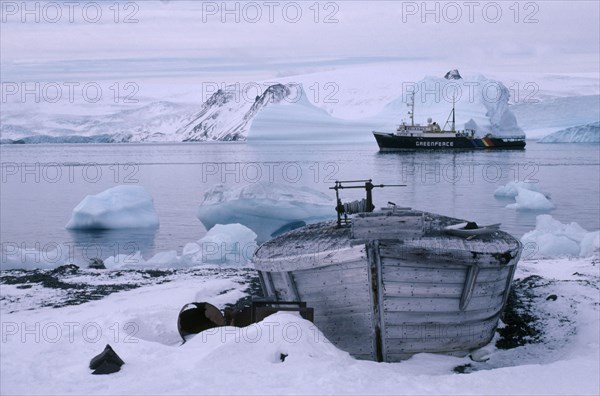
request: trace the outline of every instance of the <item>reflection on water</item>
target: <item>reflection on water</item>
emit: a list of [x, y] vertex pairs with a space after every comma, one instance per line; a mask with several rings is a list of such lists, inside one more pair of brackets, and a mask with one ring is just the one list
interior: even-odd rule
[[133, 256], [136, 252], [141, 251], [143, 256], [150, 256], [154, 253], [157, 230], [153, 229], [124, 229], [120, 230], [68, 230], [73, 242], [74, 261], [79, 262], [81, 260], [85, 263], [94, 258], [106, 259], [107, 257], [120, 255]]

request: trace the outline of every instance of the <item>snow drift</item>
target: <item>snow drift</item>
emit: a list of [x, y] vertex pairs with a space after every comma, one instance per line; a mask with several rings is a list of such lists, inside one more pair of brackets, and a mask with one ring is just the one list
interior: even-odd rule
[[111, 188], [96, 195], [88, 195], [74, 208], [71, 218], [65, 228], [76, 230], [102, 230], [132, 228], [159, 228], [158, 216], [154, 208], [152, 196], [141, 186], [126, 186], [122, 185]]
[[209, 230], [217, 224], [224, 224], [239, 223], [251, 229], [257, 234], [259, 243], [265, 241], [281, 233], [308, 223], [335, 217], [333, 199], [327, 195], [315, 190], [305, 187], [293, 187], [264, 182], [256, 183], [229, 189], [220, 184], [205, 193], [203, 201], [197, 211], [197, 216], [204, 225]]

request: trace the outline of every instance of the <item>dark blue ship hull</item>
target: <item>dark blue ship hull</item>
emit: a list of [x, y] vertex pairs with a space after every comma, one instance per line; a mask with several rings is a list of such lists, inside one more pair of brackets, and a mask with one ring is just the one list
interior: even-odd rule
[[461, 149], [524, 149], [526, 144], [524, 139], [514, 138], [487, 137], [481, 138], [463, 136], [449, 137], [417, 137], [401, 136], [390, 133], [373, 132], [373, 133], [381, 151], [421, 150], [438, 150]]

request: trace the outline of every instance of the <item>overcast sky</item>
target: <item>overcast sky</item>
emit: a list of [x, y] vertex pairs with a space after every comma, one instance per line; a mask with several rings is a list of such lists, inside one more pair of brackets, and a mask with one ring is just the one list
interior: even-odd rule
[[418, 2], [404, 1], [343, 1], [321, 2], [307, 1], [287, 2], [279, 1], [227, 2], [225, 11], [222, 2], [144, 1], [76, 2], [59, 1], [47, 3], [2, 0], [2, 19], [0, 36], [2, 80], [98, 78], [112, 74], [145, 76], [172, 75], [189, 75], [224, 71], [235, 73], [252, 70], [270, 74], [303, 72], [348, 64], [404, 60], [461, 65], [493, 73], [501, 70], [532, 71], [543, 73], [597, 73], [599, 69], [600, 13], [598, 1], [496, 1]]

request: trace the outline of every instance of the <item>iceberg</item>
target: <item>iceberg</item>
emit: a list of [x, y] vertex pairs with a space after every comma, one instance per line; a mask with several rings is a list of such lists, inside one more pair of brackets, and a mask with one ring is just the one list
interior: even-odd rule
[[196, 243], [189, 243], [185, 245], [182, 255], [182, 262], [189, 263], [194, 265], [203, 264], [214, 264], [243, 265], [249, 263], [255, 251], [258, 247], [256, 243], [257, 234], [250, 229], [240, 224], [217, 224], [209, 230], [207, 234]]
[[494, 195], [497, 198], [514, 198], [516, 202], [508, 205], [505, 207], [507, 208], [519, 210], [529, 210], [546, 211], [554, 209], [554, 204], [549, 199], [548, 195], [538, 191], [535, 184], [523, 182], [509, 182], [504, 186], [500, 186], [495, 190]]
[[600, 121], [577, 126], [575, 126], [557, 131], [538, 140], [538, 143], [600, 143]]
[[96, 195], [88, 195], [75, 207], [66, 228], [74, 230], [104, 230], [111, 229], [144, 228], [150, 229], [159, 227], [159, 221], [158, 216], [154, 208], [152, 196], [141, 186], [125, 186], [121, 185], [106, 190]]
[[600, 246], [600, 231], [589, 232], [575, 222], [568, 224], [564, 224], [549, 215], [545, 214], [536, 217], [536, 228], [528, 232], [522, 236], [521, 242], [531, 250], [532, 246], [538, 258], [549, 258], [563, 256], [575, 256], [588, 257], [598, 253]]
[[335, 214], [333, 199], [327, 195], [310, 188], [285, 186], [264, 182], [258, 182], [253, 184], [230, 189], [220, 184], [205, 193], [203, 203], [198, 207], [197, 216], [204, 226], [209, 230], [217, 224], [226, 224], [239, 223], [249, 228], [256, 233], [258, 242], [263, 242], [279, 234], [308, 223], [334, 218]]
[[456, 130], [473, 129], [479, 138], [489, 134], [496, 136], [521, 137], [525, 136], [523, 129], [517, 124], [517, 119], [509, 107], [510, 91], [502, 82], [487, 78], [482, 75], [474, 75], [456, 79], [441, 78], [429, 76], [416, 83], [405, 84], [405, 91], [402, 96], [389, 103], [377, 117], [389, 125], [397, 126], [406, 113], [407, 94], [415, 92], [415, 122], [423, 123], [429, 116], [444, 128], [444, 122], [448, 119], [454, 100], [456, 112]]
[[507, 205], [506, 207], [511, 209], [522, 210], [527, 210], [548, 211], [554, 209], [554, 205], [545, 195], [541, 193], [536, 191], [532, 191], [524, 188], [519, 188], [517, 196], [515, 198], [516, 202], [512, 204]]
[[325, 110], [311, 103], [301, 84], [295, 87], [295, 94], [290, 94], [286, 99], [266, 108], [254, 116], [247, 138], [249, 142], [262, 141], [277, 141], [281, 140], [292, 141], [337, 141], [350, 138], [354, 141], [371, 141], [372, 137], [370, 133], [378, 124], [376, 121], [368, 119], [360, 120], [346, 120], [334, 117]]
[[520, 182], [508, 182], [505, 186], [501, 186], [496, 189], [493, 195], [498, 198], [515, 198], [519, 193], [519, 189], [524, 189], [532, 191], [538, 191], [536, 185], [532, 183]]

